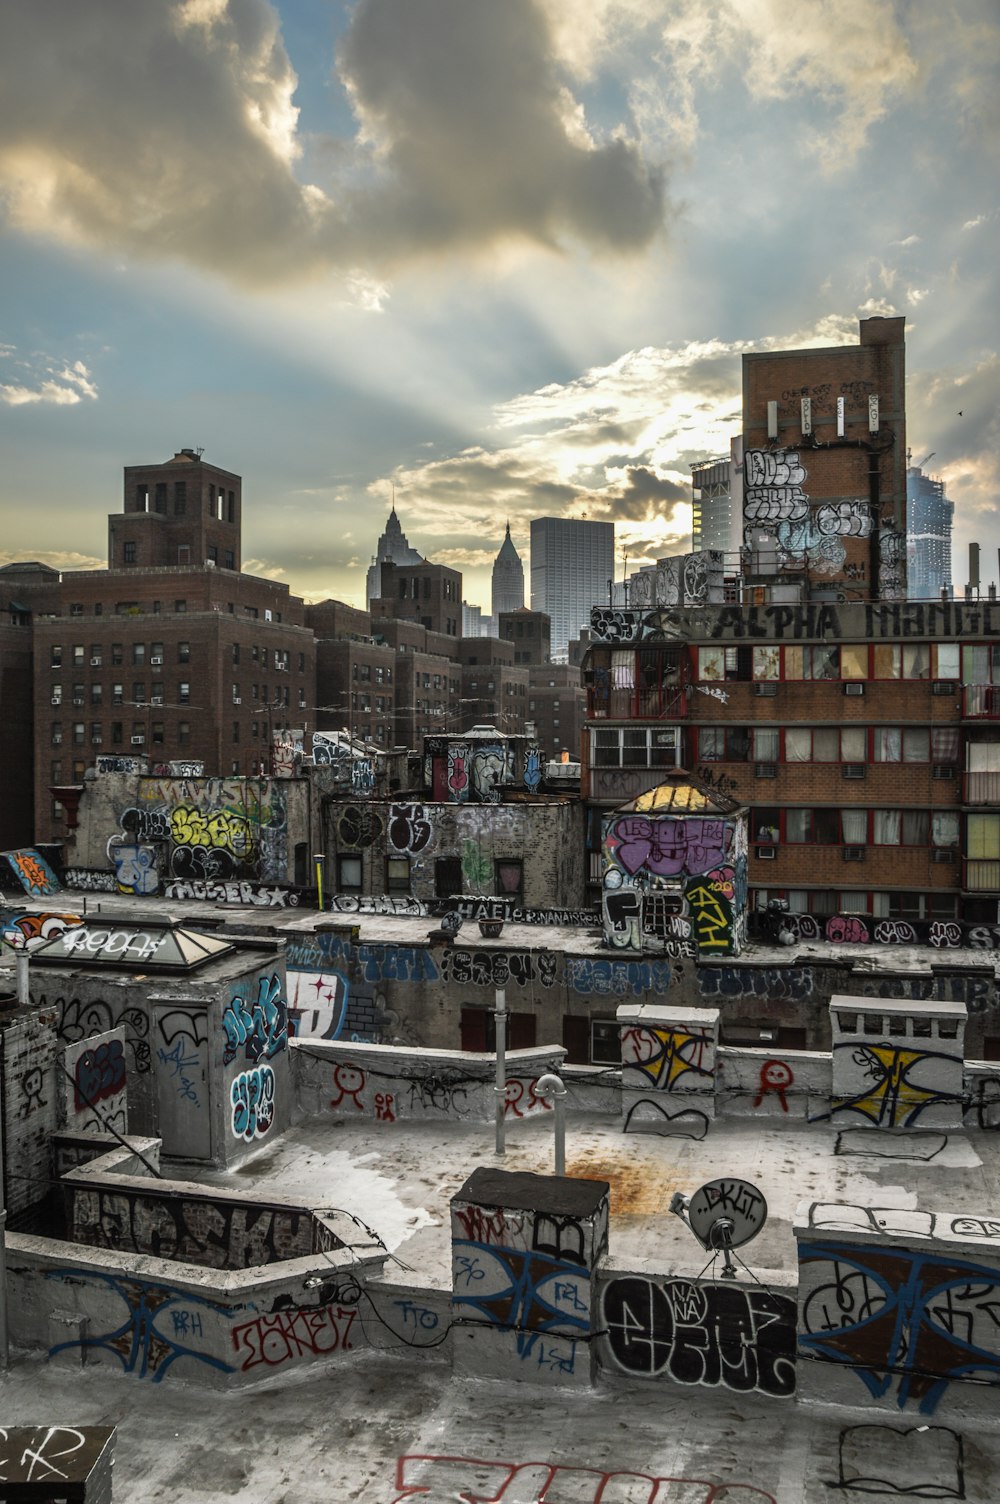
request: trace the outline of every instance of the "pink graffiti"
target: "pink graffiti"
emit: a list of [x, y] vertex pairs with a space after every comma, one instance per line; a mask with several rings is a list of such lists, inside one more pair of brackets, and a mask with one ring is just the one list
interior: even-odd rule
[[826, 930], [826, 938], [835, 943], [867, 943], [870, 937], [867, 926], [862, 919], [850, 916], [838, 915], [832, 917], [827, 921]]
[[412, 1454], [397, 1459], [395, 1486], [403, 1491], [394, 1495], [392, 1504], [423, 1498], [430, 1504], [440, 1499], [474, 1500], [481, 1504], [515, 1504], [520, 1500], [571, 1499], [577, 1504], [593, 1504], [627, 1497], [631, 1504], [651, 1504], [675, 1497], [684, 1504], [779, 1504], [774, 1495], [748, 1484], [716, 1483], [700, 1478], [655, 1476], [644, 1472], [607, 1471], [539, 1462], [516, 1463], [446, 1455]]
[[753, 1101], [754, 1108], [759, 1107], [765, 1095], [772, 1092], [777, 1095], [783, 1111], [787, 1114], [788, 1108], [785, 1092], [794, 1083], [794, 1075], [788, 1063], [778, 1060], [768, 1060], [761, 1066], [758, 1092]]
[[449, 752], [448, 762], [449, 766], [448, 784], [453, 793], [457, 796], [468, 787], [469, 779], [465, 763], [465, 752], [454, 750]]
[[618, 819], [609, 831], [608, 846], [621, 866], [632, 876], [642, 868], [657, 876], [700, 875], [724, 862], [733, 831], [724, 821], [698, 818], [654, 820], [643, 816], [629, 815]]

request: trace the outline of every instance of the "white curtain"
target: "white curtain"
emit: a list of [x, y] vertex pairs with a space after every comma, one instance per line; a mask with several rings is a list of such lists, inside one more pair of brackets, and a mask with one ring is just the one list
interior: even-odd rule
[[900, 844], [901, 826], [901, 810], [874, 810], [874, 843], [880, 845], [896, 845]]
[[844, 843], [848, 845], [862, 845], [867, 843], [867, 810], [860, 810], [844, 809], [842, 813], [842, 831]]
[[812, 735], [810, 729], [785, 729], [785, 754], [787, 762], [807, 762], [811, 760]]

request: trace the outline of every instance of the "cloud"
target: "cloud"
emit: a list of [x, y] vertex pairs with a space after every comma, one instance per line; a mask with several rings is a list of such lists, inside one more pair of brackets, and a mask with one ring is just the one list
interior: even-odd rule
[[599, 139], [573, 96], [536, 0], [359, 0], [342, 41], [338, 69], [356, 114], [357, 134], [315, 154], [329, 164], [330, 181], [323, 185], [298, 179], [303, 154], [294, 72], [269, 0], [134, 0], [113, 7], [70, 0], [0, 0], [0, 184], [10, 223], [23, 230], [144, 258], [177, 259], [252, 286], [294, 282], [337, 268], [348, 278], [348, 292], [364, 307], [379, 309], [386, 295], [382, 273], [425, 255], [530, 244], [552, 252], [572, 243], [600, 251], [625, 251], [646, 245], [660, 228], [665, 202], [662, 179], [620, 127]]
[[0, 360], [13, 365], [18, 374], [15, 380], [0, 382], [0, 403], [13, 407], [37, 404], [56, 406], [76, 405], [84, 399], [97, 400], [98, 390], [87, 367], [79, 359], [71, 365], [54, 366], [43, 357], [19, 358], [14, 346], [0, 347]]

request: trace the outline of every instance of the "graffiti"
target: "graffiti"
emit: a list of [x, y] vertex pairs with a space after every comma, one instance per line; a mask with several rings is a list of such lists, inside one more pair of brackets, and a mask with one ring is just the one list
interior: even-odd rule
[[504, 1115], [520, 1119], [533, 1113], [552, 1110], [552, 1103], [546, 1098], [537, 1094], [537, 1078], [528, 1080], [516, 1078], [508, 1078], [505, 1083], [504, 1104]]
[[99, 957], [103, 960], [128, 962], [152, 960], [166, 942], [167, 936], [163, 933], [154, 934], [137, 930], [115, 930], [90, 926], [77, 927], [66, 931], [62, 941], [67, 955], [77, 957]]
[[257, 1000], [249, 1007], [242, 993], [234, 993], [221, 1018], [226, 1037], [223, 1059], [224, 1064], [232, 1063], [242, 1045], [248, 1063], [271, 1059], [287, 1045], [287, 1003], [282, 994], [281, 978], [276, 972], [268, 976], [257, 976]]
[[128, 1183], [121, 1189], [74, 1187], [72, 1224], [75, 1240], [90, 1246], [167, 1259], [215, 1269], [244, 1269], [299, 1258], [314, 1252], [315, 1227], [311, 1213], [302, 1209], [212, 1199], [210, 1194], [181, 1195], [149, 1189], [132, 1189]]
[[694, 937], [699, 951], [732, 954], [734, 950], [734, 917], [731, 896], [725, 890], [728, 884], [710, 880], [696, 879], [685, 883], [684, 896], [690, 911]]
[[[79, 1490], [90, 1480], [94, 1485], [90, 1495], [96, 1498], [100, 1485], [97, 1468], [103, 1457], [108, 1467], [106, 1476], [110, 1479], [109, 1444], [115, 1435], [112, 1427], [93, 1427], [82, 1429], [58, 1425], [30, 1427], [0, 1427], [0, 1442], [6, 1455], [0, 1457], [0, 1481], [14, 1485], [11, 1497], [42, 1497], [37, 1491], [47, 1484], [46, 1496], [53, 1490], [62, 1497], [85, 1497]], [[29, 1494], [20, 1495], [17, 1485], [33, 1485]]]
[[[913, 1127], [932, 1107], [948, 1107], [961, 1101], [960, 1091], [948, 1091], [940, 1078], [952, 1076], [960, 1088], [962, 1064], [959, 1056], [881, 1043], [835, 1043], [833, 1054], [834, 1090], [837, 1094], [831, 1098], [831, 1117], [854, 1113], [880, 1128]], [[843, 1087], [852, 1077], [863, 1081], [862, 1089], [842, 1096]]]
[[320, 932], [309, 936], [290, 938], [287, 943], [286, 956], [288, 968], [306, 971], [330, 969], [353, 975], [361, 982], [379, 983], [391, 980], [411, 982], [438, 981], [440, 973], [430, 949], [396, 945], [392, 943], [360, 944], [338, 934]]
[[907, 1428], [878, 1425], [858, 1425], [841, 1430], [838, 1447], [839, 1487], [844, 1490], [878, 1494], [891, 1494], [902, 1498], [965, 1499], [963, 1438], [950, 1429], [926, 1426]]
[[28, 848], [4, 853], [9, 866], [26, 893], [33, 897], [44, 897], [59, 891], [60, 885], [52, 869], [45, 860], [36, 850]]
[[288, 973], [288, 998], [287, 1013], [288, 1031], [293, 1037], [335, 1040], [340, 1037], [345, 1023], [348, 986], [345, 978], [339, 973], [307, 973], [292, 971]]
[[388, 844], [396, 850], [411, 855], [417, 854], [431, 842], [432, 828], [425, 806], [421, 804], [407, 805], [391, 805], [387, 833]]
[[462, 841], [462, 850], [461, 859], [462, 863], [463, 883], [473, 889], [492, 884], [493, 874], [493, 864], [491, 856], [483, 851], [478, 838], [467, 838]]
[[413, 917], [422, 917], [427, 915], [428, 910], [420, 900], [411, 896], [395, 895], [365, 896], [345, 894], [334, 894], [330, 902], [331, 912], [355, 914], [370, 914], [403, 915]]
[[543, 773], [541, 753], [537, 748], [531, 748], [526, 752], [523, 780], [526, 787], [533, 793], [537, 791], [541, 782]]
[[290, 887], [270, 886], [245, 880], [227, 882], [196, 879], [189, 880], [171, 879], [164, 884], [164, 897], [173, 900], [202, 900], [218, 904], [280, 908], [298, 906], [302, 900], [299, 890]]
[[974, 1102], [976, 1124], [980, 1129], [991, 1130], [1000, 1129], [1000, 1077], [981, 1078], [978, 1082]]
[[872, 917], [853, 914], [837, 914], [825, 918], [808, 913], [784, 912], [776, 916], [763, 911], [754, 911], [753, 922], [755, 932], [762, 938], [776, 940], [780, 930], [790, 938], [784, 943], [825, 939], [831, 943], [902, 945], [928, 944], [937, 949], [968, 947], [989, 950], [1000, 948], [1000, 926], [971, 925], [961, 921], [884, 919], [875, 921]]
[[[804, 642], [885, 640], [910, 638], [977, 641], [1000, 637], [1000, 606], [987, 602], [909, 602], [882, 600], [840, 607], [826, 601], [755, 606], [731, 604], [706, 606], [698, 612], [591, 609], [591, 631], [593, 640], [607, 643], [673, 641], [680, 637], [708, 640], [760, 640]], [[616, 618], [610, 636], [606, 631], [606, 618]]]
[[435, 1330], [439, 1325], [439, 1318], [436, 1312], [426, 1307], [416, 1304], [409, 1300], [402, 1300], [393, 1302], [401, 1312], [404, 1326], [412, 1325], [414, 1329]]
[[600, 925], [600, 915], [597, 910], [588, 908], [574, 909], [562, 908], [546, 909], [524, 908], [508, 898], [474, 895], [457, 895], [453, 898], [431, 903], [428, 908], [435, 914], [447, 912], [456, 913], [464, 919], [500, 919], [523, 924], [594, 928]]
[[719, 771], [712, 764], [700, 764], [696, 771], [697, 778], [706, 786], [725, 796], [731, 796], [737, 787], [737, 781]]
[[250, 1142], [267, 1134], [273, 1122], [275, 1107], [275, 1079], [273, 1070], [269, 1066], [263, 1065], [252, 1070], [238, 1074], [231, 1084], [230, 1097], [232, 1106], [231, 1129], [234, 1138]]
[[868, 504], [860, 498], [827, 503], [818, 507], [815, 516], [815, 521], [819, 534], [829, 537], [834, 536], [868, 537], [871, 531], [872, 521]]
[[776, 1094], [783, 1112], [788, 1113], [788, 1106], [785, 1093], [794, 1083], [794, 1074], [791, 1068], [786, 1062], [778, 1060], [768, 1060], [761, 1065], [758, 1090], [753, 1100], [752, 1106], [757, 1109], [768, 1094]]
[[673, 1091], [680, 1079], [682, 1091], [699, 1090], [712, 1090], [714, 1083], [714, 1038], [710, 1031], [697, 1028], [664, 1029], [649, 1027], [631, 1027], [623, 1030], [621, 1036], [623, 1089], [636, 1086], [668, 1092]]
[[448, 1117], [468, 1117], [468, 1089], [458, 1081], [452, 1081], [439, 1076], [427, 1076], [409, 1082], [409, 1115], [428, 1112]]
[[640, 996], [646, 993], [662, 996], [668, 992], [672, 969], [666, 961], [640, 962], [569, 957], [565, 959], [567, 985], [578, 994], [585, 996]]
[[69, 929], [79, 927], [83, 922], [81, 915], [65, 913], [40, 913], [36, 914], [19, 914], [3, 921], [2, 937], [12, 948], [30, 951], [57, 937]]
[[[197, 1307], [200, 1312], [212, 1312], [224, 1320], [232, 1320], [233, 1313], [223, 1306], [199, 1296], [140, 1279], [115, 1277], [92, 1271], [66, 1269], [47, 1273], [46, 1278], [90, 1286], [121, 1300], [124, 1314], [118, 1326], [103, 1334], [60, 1343], [49, 1349], [50, 1359], [60, 1352], [78, 1348], [86, 1352], [105, 1352], [119, 1361], [124, 1372], [161, 1382], [175, 1362], [188, 1358], [225, 1373], [234, 1371], [230, 1365], [208, 1353], [177, 1341], [177, 1324], [173, 1323], [171, 1332], [164, 1330], [167, 1317], [182, 1309]], [[197, 1334], [189, 1322], [190, 1334]]]
[[99, 1102], [124, 1092], [126, 1085], [126, 1075], [123, 1045], [120, 1040], [114, 1039], [99, 1044], [93, 1049], [87, 1049], [80, 1054], [75, 1064], [75, 1107], [78, 1112], [85, 1107], [93, 1107]]
[[112, 893], [117, 891], [117, 885], [113, 872], [95, 869], [69, 868], [63, 873], [66, 887], [83, 891], [104, 892]]
[[502, 988], [511, 984], [523, 987], [537, 982], [547, 989], [556, 981], [559, 959], [556, 954], [545, 950], [495, 951], [480, 950], [472, 951], [453, 948], [442, 953], [441, 968], [443, 979], [460, 985], [469, 984], [493, 988]]
[[802, 1001], [813, 993], [813, 972], [811, 967], [755, 967], [700, 967], [697, 973], [700, 992], [704, 997], [755, 997], [777, 1000]]
[[366, 1085], [365, 1072], [358, 1067], [339, 1062], [333, 1069], [333, 1082], [338, 1094], [329, 1100], [329, 1106], [334, 1109], [346, 1104], [349, 1099], [357, 1111], [364, 1111], [364, 1105], [359, 1095]]
[[468, 800], [470, 787], [469, 764], [469, 747], [453, 743], [448, 745], [447, 754], [447, 783], [451, 798], [455, 801], [462, 803]]
[[95, 760], [95, 769], [98, 774], [106, 773], [143, 774], [147, 772], [147, 760], [144, 756], [99, 755]]
[[[149, 1027], [149, 1018], [145, 1009], [133, 1006], [126, 1001], [117, 1003], [116, 1009], [106, 1001], [100, 999], [88, 1000], [59, 998], [54, 999], [54, 1006], [59, 1010], [58, 1037], [63, 1044], [76, 1043], [83, 1039], [108, 1033], [118, 1026], [124, 1027], [127, 1047], [132, 1051], [131, 1068], [140, 1075], [150, 1070], [150, 1049], [146, 1038]], [[41, 998], [42, 1005], [47, 1005], [46, 998]]]
[[900, 601], [905, 599], [906, 577], [906, 532], [891, 528], [883, 528], [879, 536], [878, 592], [881, 600]]
[[188, 1073], [200, 1068], [202, 1062], [199, 1051], [185, 1053], [183, 1041], [178, 1039], [171, 1050], [160, 1047], [157, 1051], [157, 1057], [164, 1066], [169, 1068], [170, 1075], [175, 1081], [178, 1097], [183, 1101], [189, 1101], [194, 1106], [199, 1106], [200, 1102], [194, 1077]]
[[796, 1300], [791, 1296], [774, 1294], [762, 1287], [748, 1289], [683, 1279], [648, 1279], [630, 1276], [611, 1280], [602, 1291], [602, 1314], [611, 1358], [620, 1369], [641, 1377], [667, 1376], [676, 1383], [718, 1386], [741, 1392], [759, 1392], [775, 1397], [787, 1397], [795, 1391]]
[[804, 1355], [820, 1361], [845, 1365], [877, 1400], [894, 1390], [899, 1410], [914, 1401], [922, 1414], [932, 1414], [952, 1381], [1000, 1384], [1000, 1349], [997, 1342], [996, 1308], [1000, 1293], [1000, 1273], [945, 1254], [847, 1244], [817, 1243], [800, 1246], [800, 1287], [802, 1294], [802, 1329], [799, 1342]]
[[607, 861], [615, 863], [632, 877], [642, 870], [660, 877], [703, 874], [724, 861], [735, 836], [732, 824], [720, 819], [706, 819], [698, 817], [659, 819], [630, 814], [612, 817], [603, 842]]
[[808, 498], [801, 488], [807, 474], [795, 450], [763, 450], [747, 449], [744, 455], [744, 517], [747, 525], [765, 525], [782, 521], [798, 521], [808, 516]]
[[239, 862], [251, 859], [255, 848], [254, 834], [248, 818], [222, 809], [208, 816], [193, 806], [179, 805], [173, 810], [170, 817], [170, 837], [176, 846], [221, 848]]
[[472, 751], [471, 762], [471, 775], [473, 791], [480, 802], [489, 803], [500, 802], [500, 785], [504, 782], [505, 770], [505, 756], [503, 746], [477, 744]]
[[48, 1099], [42, 1095], [45, 1084], [45, 1078], [42, 1069], [38, 1067], [31, 1067], [20, 1076], [19, 1085], [21, 1100], [17, 1112], [18, 1119], [25, 1119], [48, 1105]]
[[687, 1477], [666, 1477], [631, 1471], [609, 1471], [537, 1461], [509, 1462], [448, 1455], [410, 1454], [397, 1459], [393, 1504], [406, 1504], [412, 1500], [436, 1501], [474, 1499], [480, 1504], [519, 1504], [523, 1500], [572, 1500], [574, 1504], [611, 1504], [611, 1500], [635, 1500], [635, 1504], [652, 1504], [653, 1499], [677, 1500], [677, 1504], [779, 1504], [773, 1495], [752, 1485]]
[[375, 765], [373, 758], [354, 758], [351, 765], [351, 785], [353, 793], [362, 795], [374, 793], [376, 780]]
[[453, 1308], [457, 1319], [471, 1318], [515, 1333], [514, 1344], [518, 1358], [538, 1360], [537, 1345], [542, 1335], [579, 1338], [590, 1334], [590, 1280], [588, 1271], [575, 1263], [533, 1250], [453, 1239], [454, 1283]]
[[956, 947], [962, 944], [962, 929], [958, 923], [943, 921], [932, 921], [928, 933], [928, 942], [936, 948]]
[[120, 824], [123, 837], [132, 839], [135, 844], [163, 842], [170, 840], [170, 821], [162, 810], [131, 807], [124, 810], [120, 817]]
[[369, 808], [358, 806], [347, 806], [339, 816], [336, 829], [338, 846], [345, 849], [366, 849], [371, 846], [382, 836], [384, 829], [384, 822], [378, 814]]
[[376, 1093], [374, 1098], [376, 1121], [396, 1122], [394, 1108], [394, 1096], [389, 1093]]
[[119, 892], [143, 896], [158, 892], [159, 879], [154, 848], [122, 843], [109, 848], [109, 853], [114, 863], [116, 884]]
[[968, 1217], [959, 1217], [952, 1220], [950, 1229], [953, 1234], [964, 1237], [969, 1236], [996, 1239], [1000, 1239], [1000, 1219], [992, 1219]]
[[272, 1368], [305, 1356], [320, 1356], [353, 1348], [349, 1336], [356, 1314], [355, 1310], [328, 1306], [294, 1308], [259, 1317], [232, 1329], [232, 1344], [243, 1372], [263, 1365]]

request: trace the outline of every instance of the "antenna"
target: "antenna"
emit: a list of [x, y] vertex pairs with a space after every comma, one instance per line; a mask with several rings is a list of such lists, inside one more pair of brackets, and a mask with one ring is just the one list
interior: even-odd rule
[[707, 1182], [689, 1198], [677, 1191], [672, 1199], [668, 1209], [682, 1219], [705, 1249], [724, 1255], [724, 1265], [719, 1277], [730, 1280], [737, 1278], [737, 1270], [732, 1258], [732, 1250], [751, 1241], [762, 1231], [767, 1215], [767, 1204], [762, 1192], [750, 1183], [742, 1180], [725, 1178]]

